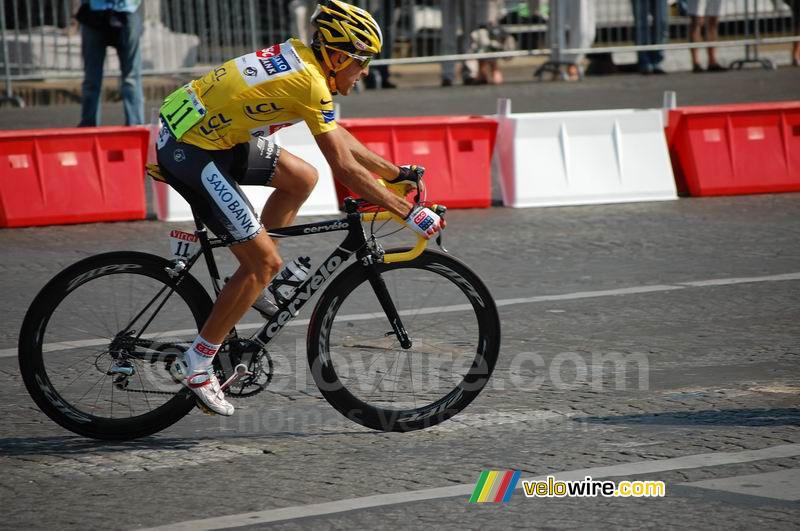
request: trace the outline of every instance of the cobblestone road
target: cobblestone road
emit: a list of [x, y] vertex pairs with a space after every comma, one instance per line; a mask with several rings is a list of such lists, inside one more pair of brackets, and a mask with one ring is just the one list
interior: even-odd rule
[[[638, 204], [520, 210], [451, 211], [446, 245], [484, 278], [500, 305], [504, 343], [492, 383], [465, 412], [436, 428], [405, 434], [375, 433], [346, 420], [321, 399], [304, 367], [276, 376], [276, 390], [237, 404], [237, 416], [222, 420], [195, 412], [161, 434], [131, 443], [91, 442], [62, 430], [36, 409], [22, 385], [15, 356], [16, 336], [28, 305], [44, 283], [62, 268], [83, 257], [107, 250], [131, 249], [166, 255], [168, 229], [189, 226], [150, 221], [0, 231], [0, 319], [0, 491], [6, 528], [130, 529], [440, 487], [474, 484], [482, 470], [521, 470], [524, 478], [565, 471], [707, 454], [778, 448], [800, 443], [800, 245], [800, 194], [786, 194]], [[617, 527], [798, 528], [800, 516], [797, 500], [776, 498], [770, 473], [800, 469], [800, 450], [793, 455], [639, 475], [634, 470], [625, 478], [666, 481], [666, 498], [527, 499], [519, 489], [509, 504], [467, 504], [468, 495], [315, 516], [300, 509], [296, 517], [273, 524], [277, 529], [428, 528], [556, 528]], [[758, 475], [752, 495], [701, 486], [700, 481]], [[278, 341], [290, 361], [303, 354], [303, 327], [294, 327]], [[299, 238], [282, 244], [284, 257], [319, 253], [318, 242]], [[620, 371], [602, 361], [615, 353], [629, 360]], [[233, 270], [232, 261], [223, 255], [223, 270]], [[800, 483], [787, 490], [800, 493]]]

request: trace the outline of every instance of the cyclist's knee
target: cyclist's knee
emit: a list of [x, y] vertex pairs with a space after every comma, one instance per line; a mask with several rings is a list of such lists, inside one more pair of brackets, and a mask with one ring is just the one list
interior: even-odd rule
[[279, 272], [283, 265], [281, 257], [276, 252], [264, 253], [258, 260], [251, 261], [246, 271], [253, 276], [257, 283], [261, 285], [265, 285]]
[[264, 288], [271, 280], [280, 270], [282, 266], [282, 260], [278, 257], [265, 257], [260, 260], [251, 260], [240, 265], [242, 271], [247, 279], [254, 284]]
[[273, 180], [273, 186], [284, 192], [301, 198], [304, 200], [310, 196], [319, 179], [318, 173], [315, 167], [301, 159], [286, 152], [284, 152], [281, 157], [275, 177]]
[[305, 162], [300, 185], [300, 192], [307, 197], [311, 195], [319, 179], [318, 171], [314, 167]]
[[281, 257], [271, 240], [265, 233], [261, 233], [255, 238], [249, 242], [231, 247], [240, 264], [241, 273], [245, 275], [253, 282], [263, 286], [267, 284], [280, 270], [283, 264]]
[[288, 192], [294, 195], [305, 199], [310, 196], [318, 181], [319, 177], [316, 168], [301, 159], [296, 159], [293, 170], [293, 177], [291, 186]]

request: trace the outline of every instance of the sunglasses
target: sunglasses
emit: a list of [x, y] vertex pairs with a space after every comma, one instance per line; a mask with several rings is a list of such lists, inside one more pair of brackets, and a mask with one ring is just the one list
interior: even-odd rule
[[352, 53], [337, 49], [338, 48], [328, 47], [332, 50], [337, 51], [346, 55], [358, 63], [361, 68], [363, 69], [368, 67], [370, 63], [375, 57], [371, 55], [360, 55]]
[[367, 68], [374, 57], [372, 56], [362, 56], [350, 53], [346, 54], [357, 62], [362, 69]]

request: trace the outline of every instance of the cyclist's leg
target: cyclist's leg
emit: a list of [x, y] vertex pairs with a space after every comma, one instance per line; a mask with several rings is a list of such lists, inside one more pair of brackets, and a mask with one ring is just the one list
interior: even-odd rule
[[248, 242], [232, 245], [230, 249], [241, 265], [224, 286], [200, 335], [209, 341], [215, 343], [221, 343], [229, 332], [244, 315], [264, 288], [280, 269], [282, 262], [276, 246], [263, 230]]
[[[274, 244], [262, 229], [254, 210], [239, 186], [239, 182], [247, 184], [256, 184], [244, 178], [243, 164], [247, 156], [246, 146], [241, 146], [225, 151], [209, 151], [176, 141], [169, 136], [159, 142], [158, 159], [167, 182], [178, 190], [195, 209], [205, 224], [227, 244], [240, 263], [240, 267], [223, 288], [206, 323], [200, 333], [201, 337], [212, 345], [221, 344], [229, 332], [244, 315], [259, 293], [279, 270], [281, 261]], [[262, 178], [268, 182], [271, 176], [270, 168], [262, 167]], [[276, 165], [279, 150], [272, 155]]]
[[287, 226], [293, 223], [299, 210], [311, 194], [318, 181], [318, 171], [308, 163], [287, 151], [283, 150], [271, 184], [275, 189], [264, 206], [261, 216], [262, 223], [266, 228]]
[[241, 184], [270, 186], [275, 188], [262, 209], [261, 222], [266, 228], [275, 228], [291, 225], [303, 203], [308, 199], [318, 180], [318, 174], [315, 168], [298, 157], [276, 145], [266, 138], [260, 138], [250, 144], [247, 162], [242, 178], [237, 181]]
[[158, 141], [158, 162], [168, 183], [175, 187], [196, 210], [203, 221], [217, 236], [230, 245], [232, 251], [240, 263], [240, 267], [223, 288], [208, 319], [183, 360], [174, 364], [174, 375], [192, 389], [208, 407], [220, 414], [231, 415], [235, 409], [224, 397], [212, 368], [213, 359], [228, 333], [242, 317], [266, 284], [278, 271], [281, 264], [277, 249], [260, 224], [252, 207], [233, 176], [241, 177], [241, 149], [218, 151], [207, 151], [194, 146], [178, 142], [163, 130]]

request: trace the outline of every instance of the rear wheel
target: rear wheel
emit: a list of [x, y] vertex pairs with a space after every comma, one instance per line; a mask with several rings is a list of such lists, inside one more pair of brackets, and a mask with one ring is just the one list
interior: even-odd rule
[[212, 303], [207, 293], [195, 279], [187, 274], [178, 282], [166, 272], [171, 262], [153, 255], [131, 252], [119, 252], [94, 256], [72, 265], [49, 282], [34, 300], [24, 320], [19, 341], [20, 368], [27, 389], [39, 407], [53, 420], [70, 431], [92, 438], [122, 440], [150, 435], [168, 427], [187, 414], [195, 405], [194, 396], [172, 380], [167, 367], [177, 354], [187, 348], [210, 313]]
[[308, 338], [308, 358], [315, 382], [326, 399], [345, 416], [365, 426], [381, 431], [410, 431], [434, 425], [453, 416], [473, 401], [489, 380], [497, 359], [500, 345], [500, 322], [494, 301], [482, 281], [462, 263], [447, 255], [429, 250], [413, 261], [374, 266], [385, 284], [412, 343], [409, 349], [402, 348], [368, 279], [368, 269], [360, 263], [353, 264], [325, 290], [312, 315]]

